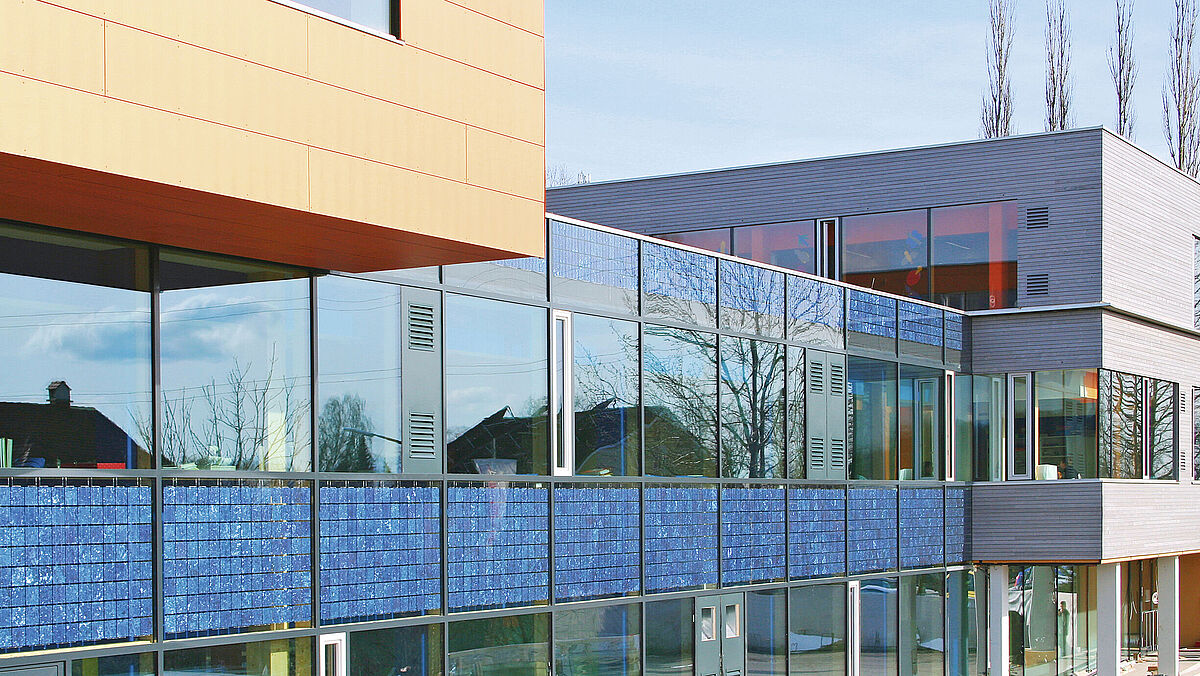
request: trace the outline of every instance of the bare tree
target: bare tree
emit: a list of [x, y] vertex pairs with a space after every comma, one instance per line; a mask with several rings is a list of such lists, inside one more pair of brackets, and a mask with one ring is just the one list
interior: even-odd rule
[[1045, 38], [1047, 65], [1045, 86], [1046, 124], [1047, 131], [1060, 131], [1068, 128], [1073, 124], [1071, 108], [1072, 84], [1070, 73], [1070, 36], [1069, 17], [1064, 0], [1047, 0]]
[[1132, 141], [1137, 117], [1132, 102], [1133, 90], [1138, 70], [1132, 47], [1133, 36], [1132, 17], [1134, 6], [1134, 0], [1116, 0], [1115, 43], [1108, 48], [1108, 64], [1116, 95], [1116, 123], [1117, 133]]
[[546, 187], [558, 187], [581, 184], [585, 184], [590, 182], [590, 175], [582, 171], [574, 172], [567, 168], [564, 164], [547, 165], [545, 172]]
[[1011, 135], [1014, 131], [1012, 123], [1012, 100], [1008, 66], [1013, 39], [1014, 14], [1012, 0], [989, 0], [990, 27], [989, 42], [987, 47], [988, 91], [982, 96], [981, 125], [981, 133], [984, 138], [993, 138]]
[[1162, 93], [1163, 115], [1163, 128], [1171, 158], [1176, 168], [1194, 177], [1200, 172], [1200, 129], [1197, 116], [1200, 111], [1200, 72], [1196, 67], [1192, 53], [1195, 40], [1197, 21], [1197, 6], [1195, 0], [1175, 0], [1175, 14], [1168, 51], [1168, 71]]

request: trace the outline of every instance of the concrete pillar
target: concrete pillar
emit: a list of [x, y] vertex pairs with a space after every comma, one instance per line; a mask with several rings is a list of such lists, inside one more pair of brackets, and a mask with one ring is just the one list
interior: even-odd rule
[[1098, 653], [1097, 660], [1098, 676], [1119, 676], [1123, 641], [1122, 628], [1122, 614], [1121, 563], [1097, 565], [1097, 644]]
[[1159, 673], [1163, 676], [1178, 676], [1180, 665], [1179, 660], [1180, 638], [1180, 568], [1178, 556], [1168, 556], [1157, 559], [1158, 631], [1158, 657]]
[[1009, 650], [1010, 635], [1009, 616], [1009, 571], [1007, 565], [987, 566], [988, 578], [987, 596], [988, 612], [988, 673], [994, 676], [1008, 676], [1010, 671]]

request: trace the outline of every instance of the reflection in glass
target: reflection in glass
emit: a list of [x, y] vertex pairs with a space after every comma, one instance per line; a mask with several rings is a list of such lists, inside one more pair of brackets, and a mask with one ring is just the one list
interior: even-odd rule
[[164, 652], [164, 676], [190, 676], [198, 674], [210, 674], [223, 676], [242, 675], [267, 676], [311, 676], [314, 672], [312, 639], [307, 637], [292, 639], [282, 639], [248, 643], [222, 645], [183, 650], [169, 651]]
[[1086, 673], [1095, 669], [1096, 661], [1098, 627], [1096, 623], [1097, 598], [1094, 568], [1089, 566], [1060, 566], [1056, 568], [1057, 586], [1057, 604], [1056, 609], [1058, 674], [1067, 676], [1078, 673]]
[[661, 234], [656, 236], [664, 240], [711, 251], [727, 254], [731, 253], [731, 232], [729, 228], [719, 228], [717, 229]]
[[851, 289], [848, 293], [847, 306], [847, 346], [891, 354], [895, 354], [897, 349], [897, 300]]
[[895, 578], [862, 580], [860, 588], [861, 627], [860, 646], [860, 659], [861, 673], [876, 676], [896, 676], [898, 663], [897, 657], [898, 637], [897, 614], [897, 582]]
[[943, 341], [942, 310], [921, 304], [898, 301], [898, 327], [899, 349], [901, 355], [917, 357], [941, 363], [943, 357]]
[[638, 310], [638, 240], [615, 234], [551, 220], [552, 292], [555, 301], [630, 314], [636, 314]]
[[640, 607], [636, 605], [619, 605], [586, 609], [562, 611], [555, 615], [555, 672], [557, 676], [640, 676], [641, 638]]
[[1010, 579], [1009, 607], [1010, 621], [1010, 663], [1026, 676], [1054, 676], [1058, 673], [1057, 664], [1059, 610], [1057, 595], [1057, 569], [1053, 566], [1010, 566]]
[[845, 290], [840, 286], [798, 276], [789, 276], [787, 280], [788, 334], [789, 340], [838, 349], [844, 348], [845, 314]]
[[[787, 615], [787, 589], [747, 592], [746, 597], [746, 673], [758, 676], [785, 676], [788, 650]], [[726, 616], [728, 622], [731, 614], [727, 611]]]
[[903, 633], [900, 650], [902, 676], [941, 676], [945, 673], [944, 652], [943, 604], [945, 578], [943, 572], [900, 577], [900, 623]]
[[899, 397], [900, 479], [937, 480], [942, 478], [942, 412], [944, 371], [907, 365], [900, 365]]
[[317, 422], [317, 439], [320, 471], [372, 472], [401, 472], [400, 374], [401, 360], [400, 334], [401, 312], [400, 286], [334, 276], [319, 278], [317, 288], [319, 383], [320, 404]]
[[735, 227], [733, 231], [735, 256], [811, 274], [816, 274], [815, 221], [799, 221], [794, 222]]
[[646, 603], [644, 607], [646, 640], [646, 676], [674, 676], [680, 674], [690, 674], [694, 664], [693, 600], [689, 598]]
[[442, 627], [438, 624], [432, 624], [350, 633], [349, 638], [348, 654], [349, 674], [356, 676], [393, 676], [397, 675], [438, 676], [442, 675]]
[[928, 265], [928, 214], [925, 209], [859, 216], [842, 218], [843, 248], [843, 280], [856, 285], [902, 296], [930, 300]]
[[1017, 205], [1014, 201], [932, 209], [930, 218], [932, 234], [933, 272], [933, 296], [936, 303], [966, 310], [981, 310], [1014, 307], [1016, 302], [1017, 276]]
[[528, 257], [524, 258], [449, 265], [443, 267], [443, 278], [446, 285], [466, 289], [535, 300], [545, 300], [547, 296], [546, 260], [542, 258]]
[[1102, 370], [1099, 373], [1099, 410], [1100, 414], [1099, 473], [1101, 477], [1110, 478], [1140, 479], [1144, 477], [1143, 458], [1143, 403], [1142, 398], [1143, 380], [1140, 376]]
[[660, 476], [716, 476], [716, 439], [717, 353], [716, 336], [693, 330], [645, 325], [644, 356], [646, 474]]
[[1150, 471], [1150, 478], [1172, 480], [1176, 479], [1176, 413], [1177, 385], [1171, 382], [1147, 378], [1147, 413], [1149, 417], [1147, 429], [1149, 435], [1148, 444]]
[[973, 377], [969, 374], [955, 373], [953, 379], [953, 420], [949, 422], [952, 426], [954, 456], [953, 461], [954, 479], [960, 481], [986, 480], [976, 478], [975, 454], [974, 413], [974, 390]]
[[725, 337], [720, 340], [721, 352], [721, 424], [722, 474], [727, 477], [782, 478], [785, 472], [784, 455], [784, 347], [778, 344], [747, 339]]
[[896, 364], [858, 357], [848, 357], [848, 376], [850, 387], [848, 426], [851, 452], [851, 479], [895, 480], [897, 476], [897, 385]]
[[791, 658], [790, 673], [794, 676], [843, 676], [846, 671], [846, 590], [844, 584], [825, 584], [800, 587], [790, 589], [790, 626], [789, 630]]
[[971, 675], [980, 673], [978, 649], [979, 643], [978, 608], [974, 570], [948, 572], [947, 579], [946, 613], [947, 617], [946, 666], [947, 673], [955, 675]]
[[545, 676], [549, 674], [549, 614], [530, 614], [456, 622], [450, 623], [448, 631], [448, 673], [453, 674], [494, 674], [506, 676]]
[[1096, 370], [1039, 371], [1035, 375], [1035, 396], [1037, 404], [1039, 464], [1046, 466], [1054, 465], [1055, 471], [1044, 475], [1064, 479], [1097, 478], [1096, 452], [1097, 444], [1098, 377]]
[[631, 476], [639, 475], [639, 352], [638, 327], [636, 323], [575, 314], [573, 321], [574, 349], [575, 473], [580, 474]]
[[391, 33], [391, 0], [295, 0], [300, 4], [319, 10], [340, 18], [345, 19], [380, 32]]
[[993, 376], [977, 375], [972, 377], [974, 396], [972, 423], [974, 432], [973, 448], [975, 481], [997, 481], [1004, 480], [1007, 426], [1007, 388], [1005, 376]]
[[805, 349], [789, 345], [786, 349], [786, 401], [786, 455], [788, 467], [788, 478], [806, 478], [806, 459], [805, 455], [806, 425]]
[[770, 337], [782, 337], [785, 293], [785, 274], [755, 266], [722, 259], [720, 263], [720, 289], [721, 327], [728, 330]]
[[57, 468], [143, 469], [152, 467], [151, 362], [149, 253], [146, 248], [112, 243], [100, 239], [0, 224], [0, 343], [6, 347], [0, 398], [0, 467]]
[[677, 248], [649, 242], [642, 242], [642, 262], [643, 314], [649, 317], [668, 319], [699, 326], [716, 327], [716, 258]]
[[950, 368], [961, 368], [963, 364], [964, 338], [966, 331], [966, 318], [962, 315], [951, 312], [943, 312], [943, 328], [944, 358], [946, 365]]
[[445, 379], [446, 399], [445, 422], [450, 473], [483, 474], [543, 474], [547, 472], [548, 426], [547, 413], [548, 379], [547, 313], [545, 309], [450, 294], [445, 299]]
[[286, 471], [310, 470], [310, 361], [309, 280], [303, 271], [212, 256], [164, 251], [161, 255], [161, 301], [162, 453], [164, 465], [184, 469]]
[[110, 656], [94, 658], [74, 659], [71, 663], [71, 676], [155, 676], [157, 672], [157, 653], [139, 653], [128, 655]]
[[1010, 376], [1012, 404], [1011, 410], [1012, 422], [1012, 436], [1010, 440], [1012, 451], [1010, 474], [1009, 478], [1030, 478], [1031, 474], [1030, 461], [1031, 450], [1029, 446], [1030, 440], [1030, 386], [1028, 374]]
[[[1200, 478], [1200, 415], [1193, 414], [1192, 419], [1192, 470], [1194, 479]], [[1200, 410], [1200, 387], [1192, 387], [1192, 411]]]

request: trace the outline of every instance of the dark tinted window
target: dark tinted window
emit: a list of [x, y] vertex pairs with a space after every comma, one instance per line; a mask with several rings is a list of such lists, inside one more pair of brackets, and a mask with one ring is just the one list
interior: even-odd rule
[[928, 211], [918, 210], [848, 217], [842, 219], [843, 245], [843, 280], [854, 284], [903, 296], [928, 300], [930, 296], [928, 265]]
[[438, 624], [395, 628], [353, 633], [349, 635], [348, 657], [349, 673], [355, 676], [392, 676], [396, 675], [435, 676], [442, 674], [442, 627]]
[[812, 274], [816, 274], [815, 221], [800, 221], [796, 222], [734, 227], [734, 254], [739, 257]]
[[452, 674], [483, 674], [490, 673], [535, 676], [546, 673], [549, 662], [549, 614], [532, 614], [454, 622], [448, 628], [448, 671]]

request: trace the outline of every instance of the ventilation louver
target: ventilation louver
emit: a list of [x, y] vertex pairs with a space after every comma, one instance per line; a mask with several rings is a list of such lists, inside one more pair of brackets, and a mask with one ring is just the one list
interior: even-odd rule
[[409, 419], [409, 456], [417, 458], [436, 458], [436, 450], [435, 415], [428, 413], [410, 412]]
[[1036, 207], [1027, 209], [1026, 218], [1026, 230], [1046, 229], [1049, 225], [1049, 215], [1047, 207]]
[[1049, 278], [1048, 274], [1042, 273], [1037, 274], [1031, 274], [1027, 276], [1026, 283], [1026, 296], [1046, 296], [1049, 292]]
[[435, 351], [435, 315], [433, 307], [424, 305], [409, 304], [409, 339], [408, 343], [410, 349], [425, 351]]

